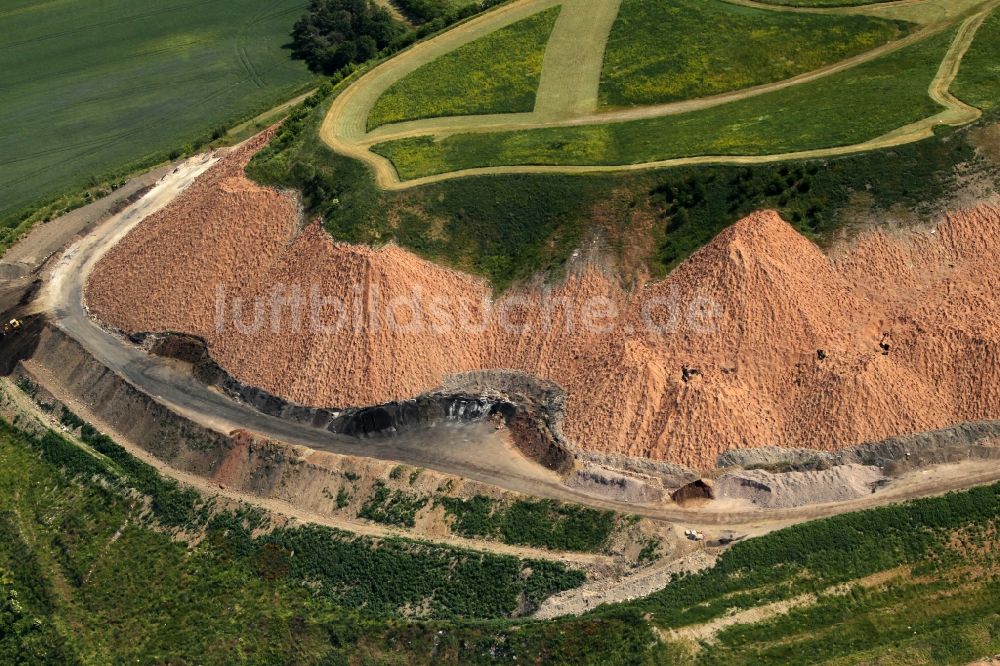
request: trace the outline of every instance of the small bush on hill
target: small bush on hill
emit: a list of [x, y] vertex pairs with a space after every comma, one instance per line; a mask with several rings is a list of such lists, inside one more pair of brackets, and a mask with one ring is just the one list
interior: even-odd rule
[[576, 505], [558, 503], [552, 500], [518, 500], [508, 505], [483, 496], [477, 496], [467, 500], [445, 497], [439, 499], [447, 514], [453, 517], [452, 531], [462, 536], [496, 538], [505, 543], [534, 546], [560, 550], [590, 552], [602, 550], [615, 526], [615, 513], [610, 511], [601, 511]]

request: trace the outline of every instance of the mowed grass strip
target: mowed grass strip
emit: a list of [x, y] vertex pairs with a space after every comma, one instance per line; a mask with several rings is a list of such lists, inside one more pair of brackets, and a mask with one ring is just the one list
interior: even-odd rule
[[527, 131], [454, 135], [440, 140], [428, 136], [378, 144], [372, 150], [392, 160], [403, 180], [478, 167], [526, 165], [623, 165], [694, 156], [768, 155], [860, 143], [937, 113], [942, 108], [928, 96], [928, 88], [956, 33], [946, 32], [868, 63], [812, 82], [703, 110], [657, 118], [603, 125], [536, 129]]
[[973, 43], [963, 59], [959, 73], [951, 88], [951, 92], [957, 97], [965, 102], [983, 110], [991, 110], [1000, 104], [1000, 13], [995, 11], [986, 20], [977, 32]]
[[611, 33], [603, 66], [600, 99], [601, 106], [616, 107], [654, 104], [708, 96], [786, 79], [856, 55], [903, 36], [913, 28], [912, 24], [869, 17], [771, 11], [728, 4], [717, 0], [625, 0]]
[[161, 158], [187, 143], [210, 136], [215, 128], [232, 124], [270, 108], [309, 86], [313, 79], [302, 63], [292, 61], [282, 45], [288, 42], [291, 26], [305, 9], [307, 0], [161, 0], [152, 4], [130, 0], [62, 0], [58, 2], [5, 2], [0, 9], [0, 144], [0, 219], [30, 204], [87, 185], [91, 179]]
[[377, 102], [368, 118], [368, 129], [396, 122], [437, 117], [494, 113], [529, 112], [533, 110], [546, 46], [560, 10], [556, 7], [539, 13], [461, 47], [418, 69], [389, 88]]

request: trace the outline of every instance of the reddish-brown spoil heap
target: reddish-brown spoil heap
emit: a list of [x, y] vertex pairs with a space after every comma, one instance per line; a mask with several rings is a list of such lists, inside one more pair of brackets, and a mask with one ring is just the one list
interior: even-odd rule
[[141, 223], [96, 267], [87, 289], [88, 305], [101, 320], [127, 331], [182, 331], [205, 337], [215, 358], [239, 379], [301, 403], [329, 406], [364, 405], [409, 397], [438, 386], [446, 374], [485, 368], [519, 369], [560, 383], [568, 393], [565, 431], [580, 447], [706, 467], [726, 448], [771, 445], [831, 450], [889, 436], [943, 427], [964, 420], [1000, 417], [1000, 364], [997, 357], [999, 307], [992, 291], [1000, 275], [1000, 209], [988, 206], [948, 217], [937, 229], [896, 234], [873, 232], [827, 256], [772, 212], [757, 213], [733, 225], [663, 280], [628, 293], [595, 268], [584, 269], [550, 292], [528, 289], [493, 301], [485, 281], [434, 265], [394, 246], [377, 249], [333, 243], [317, 224], [300, 231], [295, 199], [245, 179], [242, 169], [264, 137], [230, 154], [170, 206]]

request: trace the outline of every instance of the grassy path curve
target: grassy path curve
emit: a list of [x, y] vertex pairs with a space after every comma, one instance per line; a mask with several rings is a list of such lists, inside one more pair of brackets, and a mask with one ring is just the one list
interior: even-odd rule
[[[596, 89], [600, 78], [590, 82], [593, 67], [581, 66], [579, 75], [571, 79], [552, 63], [561, 51], [563, 63], [574, 59], [565, 41], [557, 40], [546, 56], [546, 66], [535, 112], [439, 118], [383, 126], [368, 134], [364, 130], [368, 112], [389, 85], [442, 54], [527, 16], [561, 3], [556, 0], [522, 0], [485, 14], [405, 52], [362, 76], [335, 100], [319, 131], [322, 139], [337, 152], [371, 165], [379, 188], [400, 190], [464, 176], [519, 173], [585, 173], [638, 170], [700, 164], [755, 164], [785, 160], [831, 157], [901, 145], [931, 136], [936, 126], [965, 124], [976, 120], [981, 112], [959, 100], [949, 92], [963, 58], [985, 18], [1000, 5], [1000, 0], [912, 0], [850, 8], [831, 8], [852, 11], [879, 11], [891, 17], [902, 11], [925, 24], [923, 28], [906, 37], [832, 65], [785, 80], [725, 94], [667, 104], [599, 113], [586, 111], [596, 107]], [[375, 144], [405, 138], [565, 126], [592, 125], [652, 118], [701, 110], [813, 81], [871, 61], [954, 27], [959, 21], [962, 25], [927, 93], [944, 108], [943, 112], [859, 144], [778, 154], [746, 156], [696, 156], [625, 165], [539, 166], [500, 166], [458, 170], [402, 182], [392, 161], [369, 150]], [[599, 10], [578, 0], [566, 0], [558, 22], [587, 32], [589, 41], [602, 40], [591, 49], [601, 53], [621, 0], [600, 0]], [[725, 0], [735, 4], [759, 6], [754, 0]], [[571, 84], [576, 92], [570, 95], [565, 92]]]

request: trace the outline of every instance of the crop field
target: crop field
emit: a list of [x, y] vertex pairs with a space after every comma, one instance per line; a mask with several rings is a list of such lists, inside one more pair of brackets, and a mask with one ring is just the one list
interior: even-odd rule
[[[395, 115], [385, 116], [386, 90], [411, 85], [412, 72], [439, 67], [468, 43], [485, 42], [538, 12], [555, 9], [553, 0], [516, 0], [431, 38], [427, 48], [406, 51], [360, 76], [336, 94], [319, 134], [323, 141], [340, 154], [367, 163], [380, 189], [409, 189], [452, 178], [501, 173], [578, 173], [724, 162], [745, 164], [794, 158], [822, 158], [893, 147], [928, 138], [941, 126], [963, 126], [975, 121], [992, 103], [984, 96], [993, 79], [993, 30], [999, 0], [918, 0], [886, 6], [767, 7], [747, 0], [696, 2], [692, 0], [603, 0], [598, 6], [577, 0], [565, 0], [546, 47], [532, 111], [526, 98], [516, 111], [498, 111], [499, 105], [463, 107], [456, 116], [421, 98], [433, 81], [398, 95]], [[967, 104], [950, 92], [953, 85], [974, 102]], [[500, 48], [488, 56], [501, 63], [506, 55]], [[357, 119], [367, 118], [368, 131], [359, 131]], [[448, 79], [450, 67], [444, 67], [437, 80]], [[974, 45], [979, 29], [986, 35]]]
[[295, 19], [305, 10], [306, 0], [168, 0], [143, 4], [129, 0], [37, 2], [26, 0], [8, 0], [0, 10], [0, 126], [0, 221], [33, 203], [167, 157], [170, 152], [193, 142], [211, 139], [213, 132], [272, 107], [314, 83], [304, 64], [291, 60], [283, 48]]
[[[531, 111], [534, 107], [546, 44], [559, 12], [558, 7], [540, 13], [464, 46], [420, 68], [394, 85], [379, 99], [368, 118], [369, 129], [393, 122], [445, 116], [492, 113], [509, 113]], [[495, 57], [503, 52], [504, 58]]]
[[937, 113], [942, 108], [927, 95], [927, 89], [955, 35], [949, 31], [879, 59], [809, 83], [696, 112], [614, 124], [541, 129], [489, 134], [461, 134], [438, 140], [424, 136], [374, 146], [374, 151], [391, 159], [404, 180], [475, 167], [510, 165], [540, 165], [623, 164], [649, 162], [693, 155], [760, 155], [792, 152], [862, 142]]
[[624, 0], [608, 42], [601, 82], [600, 103], [610, 107], [653, 104], [707, 96], [785, 79], [864, 52], [905, 35], [914, 25], [863, 16], [776, 12], [702, 0]]
[[984, 110], [993, 109], [1000, 104], [1000, 14], [994, 13], [988, 17], [977, 33], [975, 39], [963, 60], [961, 69], [952, 87], [952, 92], [962, 100]]

